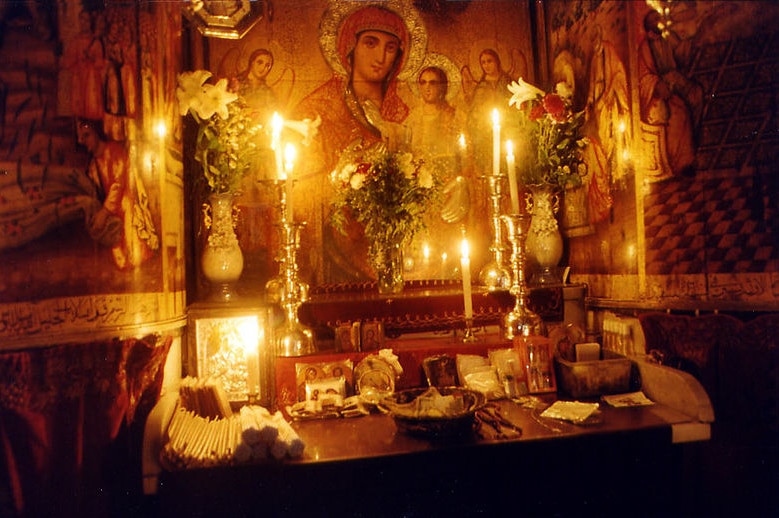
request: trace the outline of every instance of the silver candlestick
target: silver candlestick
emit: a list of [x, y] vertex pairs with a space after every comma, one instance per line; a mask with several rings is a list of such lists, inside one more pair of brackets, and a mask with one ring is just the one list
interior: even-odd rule
[[489, 195], [491, 202], [491, 220], [493, 235], [493, 241], [489, 251], [493, 254], [492, 260], [483, 267], [479, 274], [479, 278], [480, 284], [486, 286], [489, 290], [508, 289], [511, 283], [511, 278], [510, 273], [504, 264], [504, 247], [502, 237], [500, 214], [500, 205], [502, 194], [502, 180], [506, 177], [502, 175], [491, 175], [486, 177], [488, 181], [489, 189]]
[[539, 315], [528, 308], [525, 276], [525, 256], [524, 247], [531, 218], [522, 214], [501, 215], [501, 220], [505, 223], [508, 233], [508, 238], [512, 245], [511, 265], [513, 271], [512, 282], [509, 292], [515, 297], [515, 307], [504, 316], [503, 323], [504, 337], [510, 341], [515, 337], [525, 336], [544, 335], [544, 324]]

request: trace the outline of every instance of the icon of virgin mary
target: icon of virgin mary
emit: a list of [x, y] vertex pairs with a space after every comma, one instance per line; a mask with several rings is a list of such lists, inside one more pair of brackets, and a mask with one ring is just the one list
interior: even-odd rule
[[329, 79], [305, 97], [294, 111], [294, 118], [300, 120], [322, 118], [318, 138], [312, 151], [317, 155], [316, 171], [308, 171], [308, 176], [299, 178], [295, 199], [305, 200], [306, 207], [295, 206], [304, 212], [308, 226], [302, 239], [303, 257], [310, 260], [309, 267], [315, 284], [362, 281], [372, 278], [373, 272], [367, 262], [367, 245], [356, 223], [346, 238], [333, 231], [329, 223], [328, 211], [332, 190], [328, 177], [342, 151], [357, 141], [366, 146], [382, 141], [392, 147], [402, 138], [404, 121], [410, 109], [397, 93], [398, 79], [411, 76], [424, 58], [426, 34], [413, 11], [397, 2], [387, 2], [377, 5], [360, 2], [355, 4], [337, 3], [326, 11], [320, 24], [320, 47], [334, 74]]

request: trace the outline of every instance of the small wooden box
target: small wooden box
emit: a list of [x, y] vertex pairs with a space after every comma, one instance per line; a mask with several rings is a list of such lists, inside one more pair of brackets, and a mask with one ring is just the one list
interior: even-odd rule
[[595, 361], [586, 361], [574, 362], [565, 360], [556, 355], [555, 360], [555, 368], [557, 376], [558, 391], [563, 395], [573, 398], [586, 398], [597, 397], [604, 394], [613, 394], [627, 392], [631, 390], [632, 361], [624, 357], [608, 351], [602, 351], [602, 359]]

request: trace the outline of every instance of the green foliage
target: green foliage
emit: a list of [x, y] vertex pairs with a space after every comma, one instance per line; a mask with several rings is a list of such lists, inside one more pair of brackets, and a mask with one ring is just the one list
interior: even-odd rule
[[249, 171], [256, 155], [259, 126], [253, 122], [242, 99], [238, 99], [228, 105], [229, 118], [223, 119], [216, 114], [204, 121], [195, 113], [190, 113], [200, 125], [195, 141], [195, 160], [202, 165], [203, 177], [211, 193], [235, 192], [240, 186], [242, 179]]
[[508, 87], [514, 95], [509, 104], [515, 104], [519, 113], [519, 123], [525, 140], [533, 156], [524, 171], [523, 182], [527, 184], [551, 184], [561, 189], [579, 186], [587, 173], [587, 167], [582, 154], [589, 141], [580, 133], [585, 115], [583, 111], [573, 113], [570, 102], [570, 95], [564, 83], [557, 84], [557, 93], [546, 93], [521, 80]]
[[343, 152], [338, 166], [330, 177], [337, 192], [332, 203], [331, 224], [343, 234], [348, 220], [352, 218], [363, 225], [365, 234], [371, 246], [370, 254], [374, 255], [378, 248], [394, 244], [406, 245], [417, 232], [425, 228], [425, 214], [439, 203], [440, 179], [420, 160], [415, 160], [410, 153], [400, 152], [391, 153], [381, 144], [365, 150], [358, 144]]

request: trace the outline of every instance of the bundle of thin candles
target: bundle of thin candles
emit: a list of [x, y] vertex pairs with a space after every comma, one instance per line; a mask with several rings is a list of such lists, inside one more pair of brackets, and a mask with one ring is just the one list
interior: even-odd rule
[[271, 457], [277, 460], [288, 458], [301, 458], [305, 445], [297, 433], [280, 412], [272, 414], [264, 407], [253, 405], [248, 405], [241, 408], [239, 412], [223, 418], [204, 417], [179, 405], [173, 416], [167, 431], [167, 440], [162, 453], [164, 459], [177, 469], [230, 465], [262, 461]]

